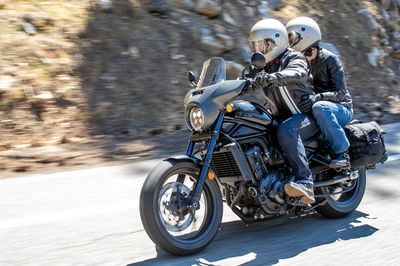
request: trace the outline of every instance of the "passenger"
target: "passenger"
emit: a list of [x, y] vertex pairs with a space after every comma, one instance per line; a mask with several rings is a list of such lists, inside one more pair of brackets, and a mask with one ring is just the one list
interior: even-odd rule
[[306, 109], [312, 107], [312, 113], [318, 124], [326, 141], [330, 144], [332, 155], [330, 166], [336, 168], [348, 166], [350, 161], [347, 151], [350, 146], [344, 131], [342, 128], [352, 120], [353, 113], [352, 99], [346, 87], [345, 75], [342, 64], [338, 56], [331, 52], [318, 46], [321, 39], [321, 32], [319, 26], [313, 19], [306, 17], [298, 17], [288, 22], [286, 26], [287, 31], [291, 48], [304, 54], [310, 63], [316, 95], [311, 95], [300, 103], [298, 106]]
[[305, 204], [310, 204], [315, 202], [313, 190], [313, 183], [312, 174], [309, 168], [303, 141], [312, 136], [319, 130], [311, 116], [303, 112], [310, 112], [310, 109], [301, 109], [297, 104], [304, 98], [308, 98], [314, 94], [312, 86], [309, 65], [305, 57], [301, 54], [289, 48], [287, 31], [282, 23], [273, 19], [264, 19], [255, 24], [251, 30], [249, 36], [249, 44], [253, 53], [258, 52], [264, 54], [267, 65], [260, 71], [255, 71], [251, 72], [254, 76], [255, 80], [254, 84], [256, 88], [263, 89], [264, 93], [268, 100], [272, 114], [277, 120], [282, 121], [277, 130], [277, 136], [282, 150], [285, 154], [293, 176], [284, 188], [286, 193], [292, 197], [301, 197], [300, 201]]

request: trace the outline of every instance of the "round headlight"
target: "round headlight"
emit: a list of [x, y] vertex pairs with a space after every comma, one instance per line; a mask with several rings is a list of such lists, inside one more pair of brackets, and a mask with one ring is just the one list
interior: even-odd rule
[[199, 131], [201, 130], [203, 125], [204, 125], [204, 116], [202, 110], [198, 107], [192, 107], [189, 113], [190, 124], [194, 130]]

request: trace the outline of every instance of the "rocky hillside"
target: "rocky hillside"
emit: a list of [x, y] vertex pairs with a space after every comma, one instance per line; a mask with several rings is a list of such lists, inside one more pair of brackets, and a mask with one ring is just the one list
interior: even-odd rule
[[[326, 47], [340, 53], [345, 65], [349, 89], [354, 98], [357, 117], [387, 122], [399, 120], [400, 102], [399, 79], [400, 67], [400, 0], [356, 0], [352, 1], [336, 0], [271, 0], [267, 1], [249, 0], [167, 0], [163, 1], [139, 0], [76, 0], [26, 1], [0, 0], [0, 107], [0, 168], [22, 171], [32, 167], [32, 163], [63, 165], [74, 159], [81, 161], [82, 150], [101, 149], [99, 153], [90, 153], [109, 159], [120, 152], [117, 144], [130, 142], [142, 144], [132, 148], [134, 152], [149, 149], [149, 144], [141, 140], [149, 136], [184, 129], [182, 100], [188, 88], [185, 78], [186, 71], [191, 70], [198, 74], [204, 60], [212, 56], [220, 56], [229, 61], [229, 75], [232, 79], [249, 58], [247, 35], [252, 25], [262, 18], [277, 18], [284, 23], [297, 16], [303, 15], [313, 17], [320, 25]], [[76, 152], [67, 160], [62, 156], [72, 149]]]

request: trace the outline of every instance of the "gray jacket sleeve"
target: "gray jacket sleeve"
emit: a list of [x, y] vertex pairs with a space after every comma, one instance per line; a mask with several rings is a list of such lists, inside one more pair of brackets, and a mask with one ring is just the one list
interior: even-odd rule
[[309, 72], [309, 68], [306, 59], [299, 56], [298, 56], [291, 58], [287, 66], [282, 70], [278, 72], [276, 72], [272, 74], [276, 77], [276, 81], [277, 85], [282, 86], [292, 83], [307, 80], [307, 79]]

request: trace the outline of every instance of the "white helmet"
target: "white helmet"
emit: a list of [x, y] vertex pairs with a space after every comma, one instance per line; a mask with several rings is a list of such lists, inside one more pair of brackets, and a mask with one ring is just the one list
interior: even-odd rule
[[284, 26], [280, 21], [273, 19], [265, 19], [256, 23], [252, 28], [249, 34], [249, 39], [248, 39], [250, 47], [253, 53], [258, 52], [262, 53], [266, 59], [266, 63], [268, 63], [276, 58], [284, 52], [289, 46], [288, 37], [287, 32]]
[[298, 17], [289, 21], [286, 25], [287, 30], [289, 39], [290, 47], [297, 51], [302, 52], [306, 51], [309, 48], [321, 40], [321, 32], [319, 27], [317, 23], [312, 19], [308, 17]]

